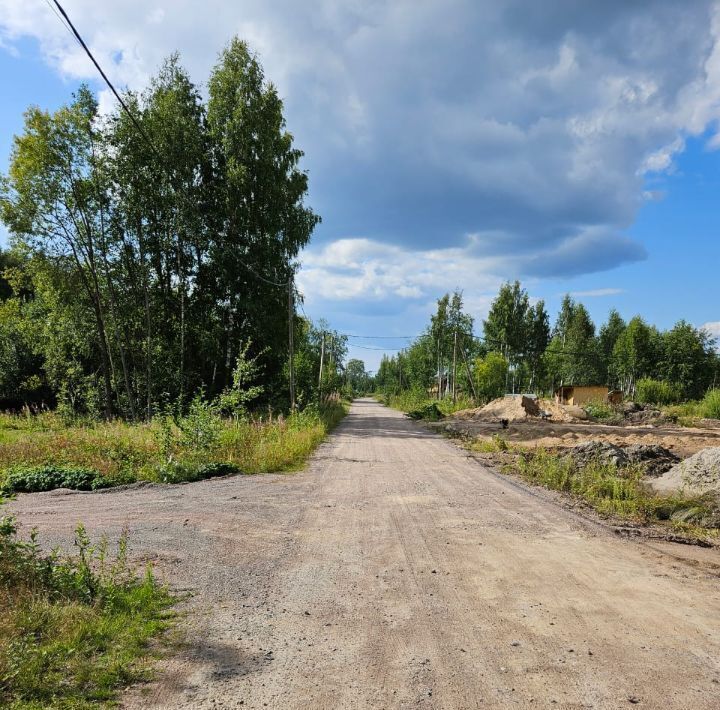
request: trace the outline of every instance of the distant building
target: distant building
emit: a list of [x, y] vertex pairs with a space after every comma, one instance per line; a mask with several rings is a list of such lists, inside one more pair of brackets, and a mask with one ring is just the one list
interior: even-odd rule
[[571, 405], [581, 405], [593, 401], [616, 402], [617, 392], [610, 393], [607, 386], [575, 386], [569, 385], [559, 387], [555, 392], [555, 399], [558, 404]]

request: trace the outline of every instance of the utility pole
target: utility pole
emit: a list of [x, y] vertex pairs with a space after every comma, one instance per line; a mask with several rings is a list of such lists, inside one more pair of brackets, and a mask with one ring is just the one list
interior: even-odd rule
[[322, 330], [321, 338], [321, 342], [320, 365], [319, 374], [318, 385], [320, 392], [320, 398], [322, 395], [321, 389], [322, 387], [322, 382], [324, 362], [325, 344], [325, 334]]
[[457, 328], [454, 332], [453, 357], [453, 376], [452, 391], [453, 403], [456, 404], [456, 378], [457, 348]]
[[465, 351], [464, 344], [461, 344], [461, 351], [465, 363], [467, 374], [468, 379], [472, 389], [474, 401], [477, 405], [477, 401], [478, 401], [474, 383]]
[[295, 412], [296, 407], [295, 394], [294, 357], [294, 304], [293, 279], [290, 278], [287, 285], [288, 287], [288, 333], [289, 355], [289, 383], [290, 393], [291, 413]]

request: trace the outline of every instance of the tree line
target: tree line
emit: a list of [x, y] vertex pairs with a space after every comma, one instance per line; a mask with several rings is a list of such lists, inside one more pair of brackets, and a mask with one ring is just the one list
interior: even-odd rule
[[377, 388], [390, 393], [413, 389], [432, 393], [439, 398], [464, 396], [483, 403], [507, 392], [531, 392], [550, 394], [560, 385], [603, 385], [620, 390], [628, 397], [635, 397], [639, 386], [653, 389], [653, 397], [668, 402], [701, 398], [707, 390], [720, 385], [720, 357], [711, 334], [682, 320], [665, 332], [649, 324], [639, 314], [626, 322], [614, 308], [604, 324], [597, 328], [583, 304], [566, 294], [552, 326], [543, 300], [532, 303], [528, 293], [519, 282], [502, 284], [482, 325], [482, 337], [473, 336], [473, 318], [464, 309], [461, 292], [447, 294], [437, 301], [437, 309], [424, 333], [407, 348], [396, 355], [383, 357], [376, 378]]
[[[220, 54], [207, 82], [206, 100], [174, 54], [166, 60], [145, 91], [123, 94], [130, 114], [118, 108], [107, 115], [100, 114], [97, 99], [87, 87], [81, 87], [69, 103], [52, 113], [33, 106], [26, 111], [23, 133], [14, 139], [8, 174], [0, 178], [0, 214], [11, 235], [11, 249], [0, 252], [0, 398], [10, 402], [58, 404], [69, 411], [138, 419], [151, 417], [165, 402], [185, 402], [200, 391], [213, 398], [247, 380], [248, 364], [264, 384], [256, 400], [288, 408], [288, 324], [290, 318], [297, 350], [298, 399], [306, 402], [325, 385], [319, 374], [322, 336], [309, 321], [292, 315], [294, 261], [321, 219], [305, 203], [309, 177], [299, 166], [302, 156], [286, 126], [281, 98], [247, 45], [235, 37]], [[341, 365], [343, 343], [340, 337], [329, 340], [323, 365]], [[312, 361], [313, 379], [306, 373]]]

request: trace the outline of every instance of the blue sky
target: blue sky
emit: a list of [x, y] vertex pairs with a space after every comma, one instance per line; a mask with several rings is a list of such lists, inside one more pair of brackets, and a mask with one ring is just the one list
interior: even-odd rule
[[[546, 300], [553, 314], [564, 292], [576, 293], [599, 324], [612, 306], [629, 318], [637, 312], [663, 328], [682, 318], [720, 332], [720, 216], [716, 207], [720, 193], [720, 6], [711, 0], [683, 4], [667, 0], [589, 3], [560, 0], [531, 3], [514, 0], [397, 0], [393, 1], [321, 0], [300, 4], [289, 0], [191, 1], [132, 0], [99, 4], [81, 0], [63, 3], [117, 84], [141, 89], [164, 56], [177, 49], [196, 82], [204, 82], [220, 48], [234, 32], [251, 42], [285, 101], [288, 126], [306, 155], [303, 166], [310, 172], [310, 203], [324, 218], [303, 258], [299, 280], [308, 316], [325, 319], [342, 332], [373, 335], [409, 335], [422, 331], [437, 296], [460, 287], [478, 325], [502, 280], [520, 278], [534, 297]], [[67, 100], [80, 81], [89, 80], [106, 108], [112, 104], [87, 60], [42, 0], [0, 0], [0, 169], [6, 170], [12, 134], [21, 129], [23, 111], [31, 102], [52, 109]], [[382, 352], [350, 348], [374, 370]], [[359, 345], [391, 348], [392, 340], [353, 340]]]

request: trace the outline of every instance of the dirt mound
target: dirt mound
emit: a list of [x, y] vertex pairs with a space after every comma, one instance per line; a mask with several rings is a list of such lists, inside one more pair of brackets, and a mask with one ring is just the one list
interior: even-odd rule
[[678, 490], [683, 490], [691, 494], [702, 494], [710, 492], [720, 495], [720, 446], [702, 450], [673, 467], [653, 482], [652, 487], [659, 492], [666, 492]]
[[627, 465], [629, 461], [628, 456], [622, 448], [606, 441], [592, 440], [577, 444], [568, 451], [568, 455], [572, 457], [577, 465], [581, 466], [585, 466], [595, 461], [603, 463], [610, 463], [619, 467]]
[[680, 457], [661, 445], [653, 444], [632, 444], [624, 449], [630, 464], [640, 464], [644, 466], [645, 473], [650, 476], [658, 476], [669, 470], [680, 461]]
[[548, 419], [552, 421], [571, 422], [587, 419], [586, 413], [580, 408], [560, 405], [552, 400], [538, 398], [525, 395], [506, 395], [490, 402], [483, 407], [463, 410], [453, 413], [453, 418], [464, 420], [471, 420], [489, 422], [498, 422], [505, 419], [511, 422], [525, 421], [535, 419]]

